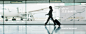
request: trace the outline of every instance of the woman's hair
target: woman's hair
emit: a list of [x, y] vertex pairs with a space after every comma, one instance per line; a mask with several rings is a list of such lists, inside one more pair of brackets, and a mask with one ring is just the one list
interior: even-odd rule
[[49, 6], [50, 9], [52, 9], [52, 6]]

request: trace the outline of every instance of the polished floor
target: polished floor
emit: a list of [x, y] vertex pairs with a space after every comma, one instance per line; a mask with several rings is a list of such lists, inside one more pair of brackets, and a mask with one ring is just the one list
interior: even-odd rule
[[[4, 21], [4, 24], [45, 24], [46, 20], [39, 20], [37, 21]], [[86, 24], [86, 21], [60, 21], [62, 25], [63, 24]], [[50, 20], [48, 24], [52, 24], [54, 23]], [[3, 24], [3, 20], [0, 20], [0, 24]]]
[[55, 26], [51, 25], [45, 25], [47, 26], [41, 25], [3, 25], [5, 26], [1, 25], [0, 26], [0, 34], [86, 34], [86, 25], [61, 25], [61, 27], [58, 27], [58, 25]]

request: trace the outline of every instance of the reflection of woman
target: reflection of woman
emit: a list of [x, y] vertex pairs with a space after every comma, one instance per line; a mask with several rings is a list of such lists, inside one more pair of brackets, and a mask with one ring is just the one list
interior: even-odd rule
[[50, 34], [50, 33], [46, 26], [45, 27], [46, 31], [47, 29], [48, 34]]
[[55, 31], [56, 34], [61, 28], [62, 27], [58, 27]]
[[45, 24], [45, 26], [46, 26], [50, 18], [51, 18], [55, 26], [54, 18], [53, 20], [52, 13], [53, 11], [52, 6], [49, 6], [49, 8], [50, 10], [48, 14], [45, 15], [49, 15], [49, 16]]
[[45, 25], [45, 29], [47, 30], [48, 34], [53, 34], [53, 32], [57, 33], [61, 28], [61, 27], [56, 28], [56, 26], [54, 26], [54, 28], [51, 33], [49, 31]]

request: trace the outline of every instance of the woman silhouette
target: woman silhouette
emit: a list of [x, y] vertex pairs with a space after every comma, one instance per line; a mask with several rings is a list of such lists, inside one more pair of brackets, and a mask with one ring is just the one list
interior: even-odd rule
[[54, 27], [56, 25], [52, 16], [52, 12], [53, 12], [52, 6], [49, 6], [49, 10], [50, 9], [48, 14], [45, 15], [49, 15], [49, 16], [45, 24], [45, 26], [46, 26], [50, 18], [51, 18], [54, 24]]

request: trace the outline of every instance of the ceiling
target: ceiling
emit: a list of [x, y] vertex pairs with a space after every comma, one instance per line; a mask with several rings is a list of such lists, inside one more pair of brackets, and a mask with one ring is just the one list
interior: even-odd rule
[[56, 0], [3, 0], [5, 1], [1, 0], [0, 0], [0, 4], [3, 4], [4, 1], [4, 4], [14, 4], [27, 3], [86, 3], [86, 0], [58, 0], [60, 1]]

